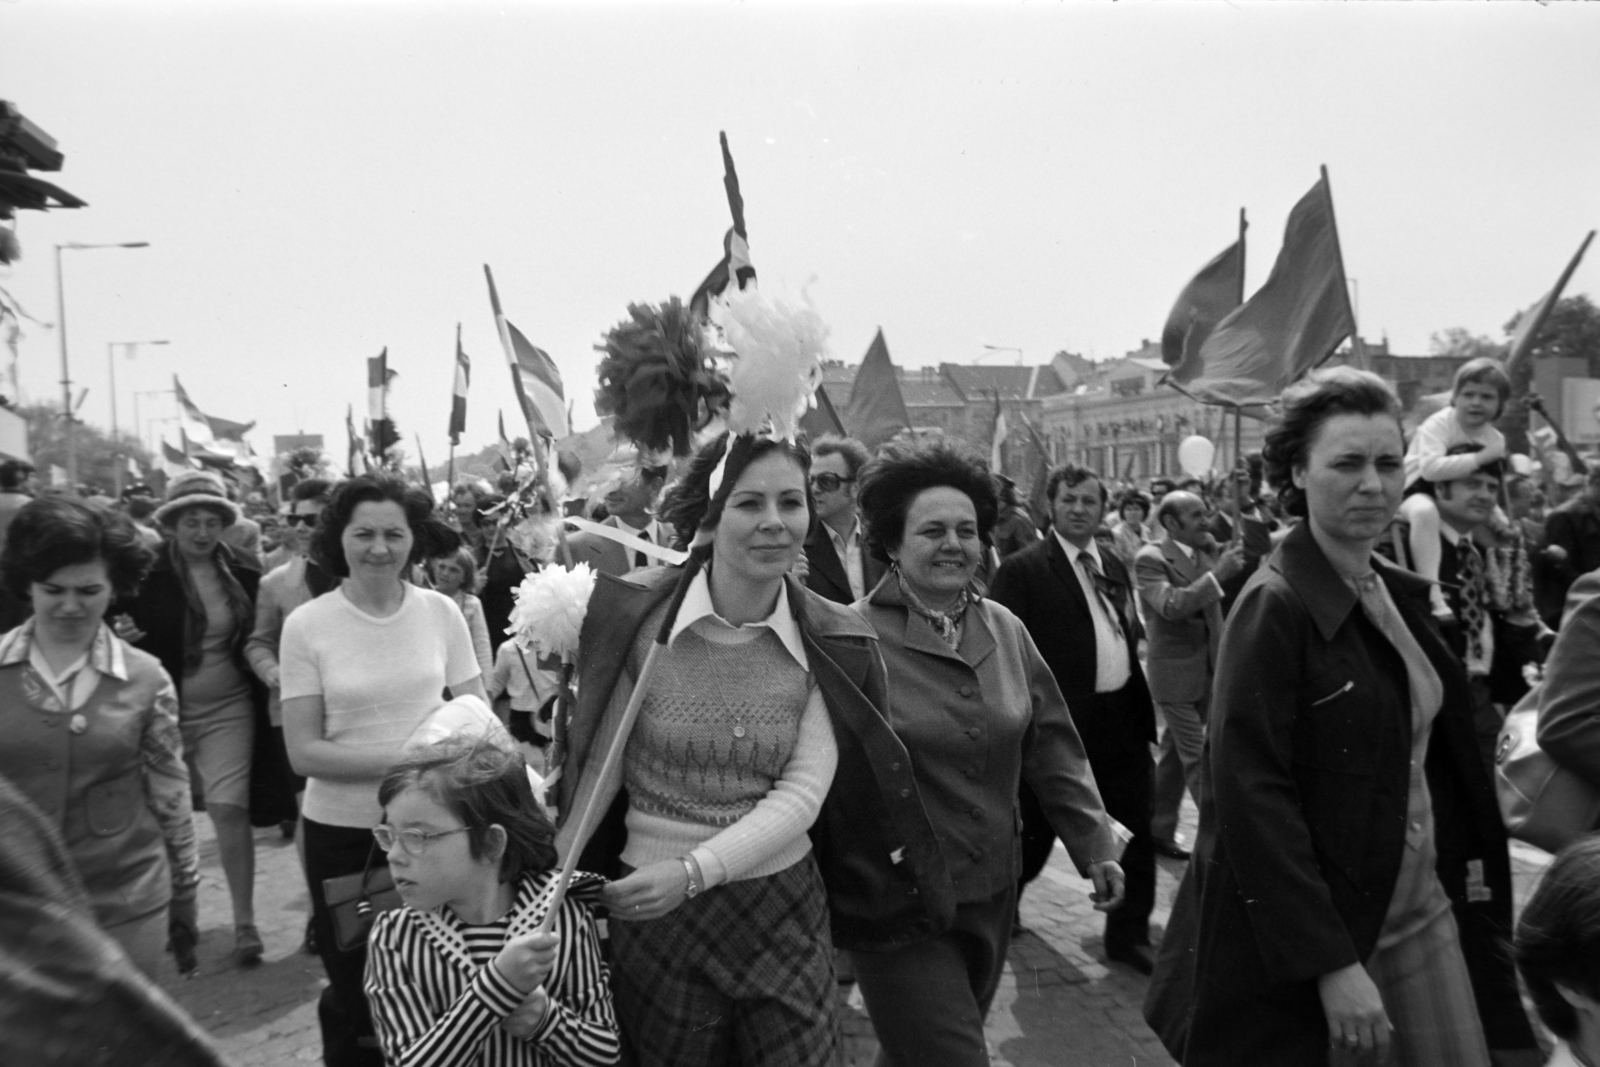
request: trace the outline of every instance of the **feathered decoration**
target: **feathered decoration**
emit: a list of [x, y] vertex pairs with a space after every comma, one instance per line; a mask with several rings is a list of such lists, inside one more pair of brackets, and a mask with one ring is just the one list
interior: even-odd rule
[[599, 366], [595, 404], [598, 414], [615, 416], [614, 433], [652, 454], [688, 455], [692, 447], [692, 434], [727, 405], [728, 387], [702, 346], [700, 325], [677, 297], [658, 307], [638, 304], [629, 306], [629, 319], [612, 328], [597, 349], [605, 354]]
[[532, 649], [542, 656], [555, 656], [567, 661], [575, 657], [590, 597], [595, 585], [595, 573], [587, 563], [579, 563], [570, 571], [560, 567], [548, 567], [526, 576], [515, 593], [515, 603], [506, 632], [521, 649]]
[[0, 226], [0, 265], [9, 264], [20, 258], [20, 244], [12, 229]]
[[728, 378], [732, 394], [725, 423], [733, 434], [768, 434], [786, 440], [795, 439], [800, 418], [811, 404], [822, 376], [821, 361], [826, 350], [828, 329], [810, 304], [796, 305], [768, 298], [752, 286], [741, 290], [730, 290], [726, 297], [727, 312], [723, 324], [724, 335], [735, 353]]

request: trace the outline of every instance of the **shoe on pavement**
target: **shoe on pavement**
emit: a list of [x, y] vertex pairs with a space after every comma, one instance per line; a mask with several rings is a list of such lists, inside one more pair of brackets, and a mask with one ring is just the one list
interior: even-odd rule
[[264, 945], [257, 929], [254, 924], [240, 924], [235, 927], [235, 946], [233, 954], [235, 962], [242, 966], [246, 966], [259, 963], [264, 953]]
[[1147, 952], [1139, 947], [1131, 945], [1107, 945], [1105, 951], [1108, 961], [1120, 963], [1133, 969], [1146, 976], [1153, 974], [1153, 963]]
[[1160, 856], [1179, 861], [1188, 861], [1191, 857], [1191, 852], [1185, 849], [1174, 841], [1155, 840], [1153, 844], [1153, 850]]

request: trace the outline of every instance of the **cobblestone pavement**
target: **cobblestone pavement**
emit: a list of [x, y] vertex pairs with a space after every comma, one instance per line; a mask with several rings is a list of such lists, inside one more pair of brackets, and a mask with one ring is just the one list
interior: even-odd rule
[[[1048, 867], [1024, 895], [1020, 914], [1026, 931], [1015, 943], [986, 1030], [994, 1064], [1016, 1067], [1146, 1067], [1173, 1063], [1143, 1022], [1140, 1009], [1147, 980], [1125, 967], [1102, 962], [1101, 917], [1091, 909], [1088, 883], [1077, 876], [1059, 845]], [[226, 892], [208, 819], [199, 820], [202, 854], [200, 970], [188, 981], [169, 973], [162, 985], [214, 1036], [237, 1067], [321, 1062], [315, 1001], [324, 983], [320, 962], [300, 949], [310, 905], [293, 844], [274, 830], [257, 832], [256, 908], [266, 953], [263, 964], [245, 971], [231, 964], [232, 937]], [[854, 987], [840, 987], [850, 1066], [870, 1066], [877, 1048], [871, 1027]], [[1157, 938], [1184, 869], [1182, 864], [1161, 859], [1155, 918]], [[1518, 845], [1514, 851], [1519, 905], [1549, 857]], [[1192, 840], [1195, 811], [1186, 800], [1183, 832]]]

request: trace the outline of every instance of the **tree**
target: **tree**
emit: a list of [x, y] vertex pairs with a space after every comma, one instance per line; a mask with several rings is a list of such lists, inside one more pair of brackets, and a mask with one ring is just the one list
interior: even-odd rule
[[[1588, 375], [1600, 378], [1600, 310], [1587, 295], [1578, 294], [1561, 299], [1552, 310], [1528, 359], [1523, 361], [1512, 371], [1512, 397], [1499, 425], [1507, 437], [1508, 451], [1526, 453], [1529, 447], [1527, 438], [1528, 418], [1527, 396], [1531, 388], [1535, 360], [1550, 358], [1580, 358], [1586, 360]], [[1508, 336], [1513, 329], [1516, 319], [1515, 315], [1504, 325]]]
[[[133, 456], [144, 470], [152, 469], [153, 459], [136, 437], [122, 433], [113, 441], [110, 435], [99, 428], [79, 421], [74, 426], [80, 482], [110, 493], [116, 483], [116, 468], [123, 466], [125, 482], [131, 480], [126, 469], [126, 457]], [[27, 421], [30, 451], [34, 465], [46, 479], [51, 466], [67, 467], [68, 446], [60, 409], [52, 404], [19, 405], [14, 410]]]
[[1430, 342], [1430, 355], [1457, 357], [1465, 359], [1484, 357], [1503, 359], [1508, 355], [1508, 346], [1504, 343], [1499, 343], [1486, 336], [1476, 335], [1461, 327], [1452, 327], [1431, 335]]

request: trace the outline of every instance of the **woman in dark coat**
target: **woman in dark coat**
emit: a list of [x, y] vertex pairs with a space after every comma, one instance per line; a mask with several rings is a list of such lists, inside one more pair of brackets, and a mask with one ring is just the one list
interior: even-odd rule
[[1512, 904], [1508, 851], [1491, 783], [1477, 754], [1465, 674], [1429, 615], [1426, 582], [1372, 555], [1401, 498], [1404, 450], [1397, 399], [1381, 378], [1340, 367], [1285, 392], [1283, 420], [1266, 439], [1267, 474], [1291, 513], [1304, 518], [1246, 586], [1224, 632], [1212, 700], [1205, 797], [1194, 860], [1182, 886], [1146, 1009], [1147, 1018], [1185, 1065], [1310, 1064], [1359, 1061], [1411, 1065], [1485, 1065], [1533, 1053], [1534, 1043], [1500, 939], [1509, 937]]

